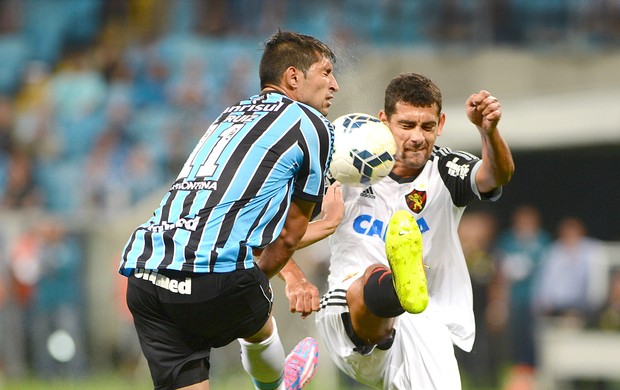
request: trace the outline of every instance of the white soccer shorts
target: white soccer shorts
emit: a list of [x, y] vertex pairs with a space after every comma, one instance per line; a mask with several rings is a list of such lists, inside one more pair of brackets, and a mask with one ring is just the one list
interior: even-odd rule
[[420, 314], [405, 313], [397, 318], [394, 326], [396, 330], [394, 342], [391, 348], [385, 351], [376, 348], [369, 354], [364, 356], [354, 350], [355, 346], [346, 333], [341, 317], [342, 312], [349, 312], [346, 303], [346, 290], [356, 278], [351, 278], [324, 295], [320, 310], [316, 315], [317, 329], [333, 361], [345, 373], [360, 382], [379, 389], [400, 390], [461, 390], [460, 376], [449, 331], [445, 325], [432, 317], [428, 310]]

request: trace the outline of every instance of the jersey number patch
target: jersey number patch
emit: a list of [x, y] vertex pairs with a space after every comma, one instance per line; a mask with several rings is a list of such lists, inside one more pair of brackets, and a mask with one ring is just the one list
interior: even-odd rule
[[201, 158], [197, 160], [197, 157], [202, 154], [201, 152], [205, 144], [210, 138], [213, 132], [217, 126], [213, 126], [208, 129], [198, 143], [192, 152], [178, 176], [176, 180], [183, 179], [187, 179], [194, 169], [197, 164], [201, 164], [193, 176], [193, 178], [201, 178], [213, 176], [219, 165], [218, 161], [226, 147], [243, 126], [242, 122], [231, 126], [219, 135], [217, 140], [204, 160]]

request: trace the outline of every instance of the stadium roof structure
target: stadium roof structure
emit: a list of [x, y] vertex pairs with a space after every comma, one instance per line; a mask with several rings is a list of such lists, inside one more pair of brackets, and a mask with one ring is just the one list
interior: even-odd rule
[[[502, 117], [499, 128], [512, 149], [544, 149], [569, 147], [620, 144], [620, 85], [612, 87], [552, 94], [542, 96], [502, 98]], [[471, 130], [471, 125], [464, 113], [462, 104], [454, 104], [443, 107], [447, 117], [446, 130], [438, 143], [466, 149], [479, 148], [480, 142], [479, 136]]]
[[464, 103], [469, 94], [486, 88], [500, 100], [503, 110], [500, 128], [512, 149], [542, 149], [605, 145], [620, 145], [620, 79], [617, 75], [620, 68], [620, 52], [585, 55], [579, 53], [535, 52], [504, 48], [492, 48], [487, 50], [461, 51], [418, 50], [362, 51], [357, 62], [347, 63], [347, 56], [337, 66], [342, 73], [339, 82], [341, 88], [335, 99], [333, 118], [348, 112], [365, 112], [375, 115], [383, 105], [383, 91], [391, 78], [402, 72], [416, 72], [426, 75], [439, 84], [444, 97], [443, 110], [447, 117], [446, 126], [438, 144], [458, 149], [475, 151], [480, 148], [479, 135], [471, 126], [464, 112]]

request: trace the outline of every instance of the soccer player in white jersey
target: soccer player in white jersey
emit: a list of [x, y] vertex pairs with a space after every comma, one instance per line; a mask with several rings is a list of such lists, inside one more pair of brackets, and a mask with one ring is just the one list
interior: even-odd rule
[[341, 187], [346, 209], [344, 218], [329, 240], [331, 249], [329, 290], [322, 299], [316, 318], [318, 330], [333, 360], [341, 370], [359, 382], [383, 389], [427, 389], [449, 390], [461, 388], [459, 371], [454, 353], [454, 345], [466, 351], [471, 350], [475, 332], [471, 283], [457, 233], [457, 226], [466, 206], [475, 199], [496, 200], [501, 196], [501, 187], [509, 182], [514, 170], [514, 164], [508, 147], [497, 127], [501, 114], [500, 103], [488, 92], [483, 90], [470, 96], [466, 103], [466, 114], [481, 136], [482, 158], [434, 145], [437, 137], [441, 135], [445, 121], [440, 90], [434, 82], [419, 74], [407, 73], [395, 77], [386, 88], [384, 108], [378, 117], [390, 127], [397, 144], [396, 163], [390, 175], [368, 188]]
[[[272, 293], [269, 281], [290, 258], [305, 232], [315, 204], [321, 201], [325, 186], [325, 172], [331, 158], [333, 127], [326, 118], [333, 96], [339, 88], [333, 73], [334, 54], [328, 46], [311, 36], [278, 30], [266, 43], [260, 66], [261, 93], [226, 108], [200, 140], [173, 184], [149, 220], [135, 229], [123, 252], [119, 272], [128, 278], [127, 301], [156, 389], [209, 389], [210, 350], [239, 339], [243, 367], [250, 374], [257, 389], [301, 389], [313, 375], [318, 355], [316, 340], [308, 337], [296, 346], [286, 359], [272, 314]], [[296, 283], [299, 290], [289, 294], [289, 298], [300, 297], [297, 311], [305, 315], [318, 308], [318, 291], [315, 299], [304, 299], [305, 295], [312, 296], [302, 283]]]

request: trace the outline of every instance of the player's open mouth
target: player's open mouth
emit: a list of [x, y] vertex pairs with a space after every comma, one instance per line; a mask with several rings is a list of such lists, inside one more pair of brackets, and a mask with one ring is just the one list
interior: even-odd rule
[[404, 155], [409, 159], [414, 159], [418, 160], [419, 159], [424, 158], [425, 154], [424, 150], [418, 149], [409, 149], [405, 151]]

